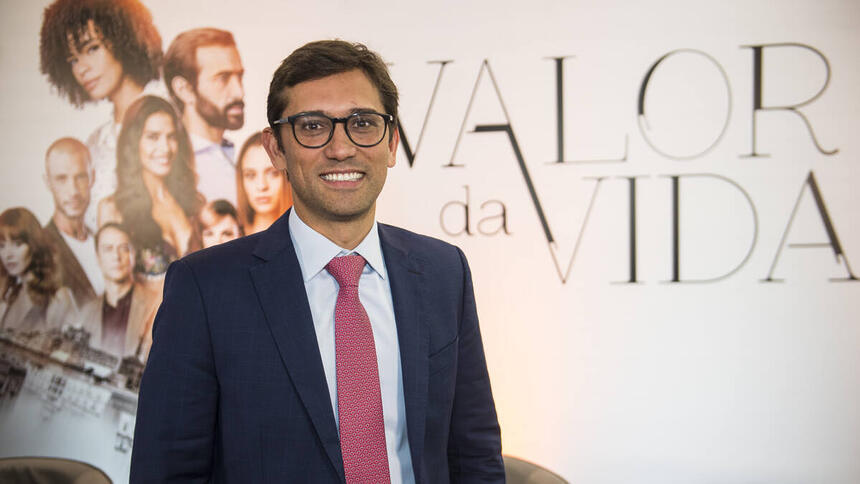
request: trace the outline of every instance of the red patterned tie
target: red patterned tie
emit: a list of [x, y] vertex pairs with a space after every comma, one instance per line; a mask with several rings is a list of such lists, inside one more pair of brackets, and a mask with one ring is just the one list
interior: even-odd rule
[[390, 482], [378, 369], [374, 340], [369, 318], [359, 299], [358, 283], [366, 261], [360, 254], [333, 258], [325, 267], [340, 285], [335, 308], [335, 335], [338, 411], [341, 448], [347, 484], [374, 484]]

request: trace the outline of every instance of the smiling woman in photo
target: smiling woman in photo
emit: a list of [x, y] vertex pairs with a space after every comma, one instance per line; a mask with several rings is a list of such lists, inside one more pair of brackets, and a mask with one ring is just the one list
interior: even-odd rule
[[18, 207], [5, 210], [0, 216], [0, 329], [18, 332], [45, 331], [49, 329], [59, 329], [66, 323], [76, 323], [77, 309], [74, 304], [70, 290], [60, 286], [59, 269], [54, 258], [53, 249], [36, 217], [27, 209]]
[[101, 202], [98, 211], [99, 226], [109, 222], [124, 223], [129, 229], [131, 238], [138, 255], [135, 271], [140, 275], [147, 276], [163, 275], [171, 261], [201, 247], [199, 232], [194, 222], [203, 202], [203, 197], [197, 192], [193, 153], [188, 136], [172, 106], [164, 99], [154, 96], [143, 96], [130, 107], [118, 141], [117, 162], [118, 187], [115, 193]]
[[266, 229], [292, 205], [290, 186], [284, 172], [276, 169], [271, 163], [261, 142], [261, 133], [257, 132], [247, 139], [241, 148], [237, 164], [237, 202], [240, 221], [247, 235], [259, 232]]

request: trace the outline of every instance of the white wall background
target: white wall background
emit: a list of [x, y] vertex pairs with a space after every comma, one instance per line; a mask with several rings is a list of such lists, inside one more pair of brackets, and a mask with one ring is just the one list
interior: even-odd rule
[[[829, 242], [806, 181], [812, 170], [845, 255], [860, 276], [860, 226], [858, 222], [860, 142], [860, 3], [850, 0], [605, 1], [459, 2], [278, 2], [149, 1], [166, 48], [177, 33], [193, 27], [216, 26], [234, 32], [246, 69], [246, 126], [229, 137], [238, 143], [265, 124], [265, 97], [271, 73], [282, 58], [307, 41], [334, 37], [364, 42], [384, 56], [400, 89], [402, 121], [413, 148], [423, 125], [424, 135], [412, 168], [401, 155], [379, 203], [378, 219], [459, 244], [471, 261], [482, 328], [503, 435], [504, 452], [538, 462], [576, 483], [804, 483], [854, 484], [860, 481], [860, 282], [832, 282], [848, 275], [844, 260], [835, 260], [832, 248], [783, 248], [772, 275], [785, 281], [766, 283], [797, 199], [801, 201], [785, 243]], [[111, 114], [107, 104], [76, 110], [53, 93], [38, 69], [38, 34], [46, 1], [2, 0], [0, 7], [0, 128], [4, 149], [0, 159], [0, 208], [27, 205], [45, 222], [53, 207], [41, 179], [44, 151], [55, 138], [70, 135], [83, 139]], [[750, 159], [752, 122], [753, 50], [741, 46], [796, 42], [813, 47], [829, 60], [830, 83], [818, 99], [802, 108], [823, 149], [839, 151], [829, 156], [818, 151], [800, 117], [785, 110], [759, 113], [757, 151], [771, 156]], [[827, 71], [819, 55], [801, 47], [765, 48], [764, 105], [791, 105], [812, 97], [824, 84]], [[680, 181], [681, 280], [712, 278], [733, 270], [749, 252], [749, 260], [730, 276], [710, 283], [672, 283], [672, 175], [717, 175]], [[476, 125], [511, 123], [556, 244], [549, 246], [506, 134], [471, 132]], [[564, 62], [565, 148], [569, 160], [621, 158], [627, 152], [625, 162], [556, 164], [555, 57], [574, 56]], [[447, 235], [439, 221], [444, 204], [465, 197], [469, 191], [472, 235]], [[622, 177], [637, 176], [637, 284], [617, 283], [629, 279], [628, 184]], [[636, 107], [641, 83], [654, 61], [678, 48], [704, 52], [720, 66], [695, 53], [673, 55], [657, 68], [647, 91], [648, 139], [640, 130]], [[504, 203], [510, 234], [480, 235], [477, 222], [499, 213], [499, 203]], [[653, 149], [646, 140], [671, 153], [698, 153], [716, 139], [729, 111], [725, 132], [709, 152], [686, 160], [669, 159]], [[463, 209], [453, 206], [441, 217], [450, 232], [462, 227]], [[449, 60], [427, 114], [439, 70], [435, 60]], [[484, 59], [489, 62], [499, 95], [486, 71], [475, 89]], [[596, 183], [591, 177], [604, 177], [588, 211]], [[497, 219], [483, 223], [485, 232], [497, 228]]]

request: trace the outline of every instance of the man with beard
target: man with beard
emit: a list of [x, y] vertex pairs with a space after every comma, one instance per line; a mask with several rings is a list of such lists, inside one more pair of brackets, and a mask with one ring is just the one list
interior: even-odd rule
[[180, 33], [171, 44], [166, 54], [164, 68], [165, 82], [172, 98], [182, 113], [183, 123], [190, 135], [195, 153], [197, 174], [199, 178], [198, 189], [208, 200], [225, 199], [236, 205], [235, 156], [234, 144], [223, 138], [224, 131], [240, 129], [244, 123], [244, 94], [242, 80], [244, 71], [234, 39], [230, 32], [212, 28], [200, 28]]
[[53, 143], [46, 152], [45, 181], [53, 197], [55, 210], [50, 222], [45, 226], [46, 232], [56, 251], [57, 260], [61, 269], [61, 286], [67, 286], [72, 292], [77, 307], [81, 308], [94, 299], [103, 289], [103, 281], [98, 266], [92, 240], [92, 231], [84, 224], [84, 216], [90, 201], [90, 193], [94, 178], [89, 151], [83, 143], [73, 138], [61, 138]]

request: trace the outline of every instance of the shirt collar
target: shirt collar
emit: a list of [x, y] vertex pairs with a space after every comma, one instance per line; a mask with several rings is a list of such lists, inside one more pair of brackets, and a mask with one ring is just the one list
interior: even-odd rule
[[121, 123], [114, 123], [112, 119], [96, 129], [96, 144], [99, 146], [111, 146], [116, 147], [118, 136], [122, 126]]
[[214, 142], [206, 138], [193, 133], [189, 133], [193, 149], [196, 153], [212, 149], [219, 149], [223, 150], [234, 149], [234, 144], [230, 141], [224, 138], [219, 142]]
[[114, 310], [121, 308], [122, 306], [130, 304], [131, 297], [134, 290], [134, 285], [132, 285], [126, 293], [117, 300], [116, 306], [111, 306], [108, 302], [106, 292], [103, 296], [105, 306], [109, 307]]
[[323, 270], [330, 260], [335, 257], [356, 253], [364, 257], [367, 262], [366, 271], [371, 270], [379, 275], [383, 279], [387, 279], [387, 272], [384, 264], [379, 237], [377, 222], [374, 220], [372, 228], [358, 246], [353, 251], [342, 248], [304, 223], [292, 208], [289, 215], [289, 222], [290, 236], [293, 243], [305, 283], [310, 280]]
[[[68, 242], [73, 241], [79, 243], [83, 243], [71, 235], [66, 233], [58, 227], [56, 227], [61, 236]], [[93, 232], [88, 225], [84, 225], [85, 230], [87, 239], [82, 242], [90, 242], [92, 235], [93, 237]]]

